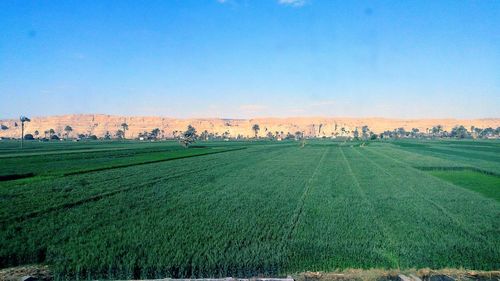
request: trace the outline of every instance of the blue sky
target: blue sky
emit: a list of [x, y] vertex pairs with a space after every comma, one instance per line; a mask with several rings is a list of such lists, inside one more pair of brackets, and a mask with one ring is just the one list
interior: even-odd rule
[[22, 114], [33, 116], [74, 113], [99, 113], [133, 115], [158, 115], [176, 117], [205, 117], [246, 118], [260, 116], [325, 116], [425, 118], [438, 117], [475, 118], [500, 117], [500, 1], [436, 1], [412, 0], [404, 1], [266, 0], [247, 0], [69, 1], [49, 0], [18, 1], [2, 0], [0, 6], [0, 118], [16, 117]]

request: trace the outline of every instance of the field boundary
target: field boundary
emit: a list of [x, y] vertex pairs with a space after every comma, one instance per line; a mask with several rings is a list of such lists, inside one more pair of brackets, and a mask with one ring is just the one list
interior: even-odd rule
[[118, 165], [93, 169], [64, 173], [63, 176], [69, 176], [90, 173], [100, 171], [129, 167], [150, 164], [164, 162], [182, 159], [202, 156], [222, 153], [243, 150], [248, 148], [246, 147], [242, 147], [238, 148], [218, 151], [209, 152], [205, 153], [190, 155], [181, 156], [173, 158], [161, 159], [149, 161], [146, 161], [135, 163]]

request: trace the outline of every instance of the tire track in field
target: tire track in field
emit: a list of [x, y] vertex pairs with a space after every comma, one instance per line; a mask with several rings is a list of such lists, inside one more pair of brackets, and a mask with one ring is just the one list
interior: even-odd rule
[[326, 147], [324, 150], [322, 155], [316, 167], [312, 174], [309, 178], [305, 185], [304, 191], [301, 197], [293, 214], [290, 227], [288, 231], [283, 238], [281, 247], [281, 253], [285, 254], [285, 249], [293, 234], [293, 233], [297, 227], [298, 223], [303, 212], [303, 208], [305, 203], [305, 200], [312, 186], [312, 183], [318, 172], [319, 168], [323, 163], [328, 151], [330, 150], [330, 147]]
[[[455, 224], [459, 226], [465, 233], [474, 238], [484, 243], [488, 244], [489, 242], [485, 238], [471, 232], [468, 229], [459, 219], [455, 217], [455, 215], [440, 204], [439, 204], [428, 198], [419, 192], [410, 185], [405, 185], [418, 197], [423, 200], [430, 204], [439, 210]], [[384, 173], [390, 177], [397, 180], [402, 186], [405, 182], [392, 174], [388, 172], [379, 164], [375, 162], [371, 159], [361, 153], [357, 151], [355, 151], [371, 162]], [[378, 152], [371, 150], [369, 152], [379, 155], [383, 156], [397, 163], [399, 163], [406, 167], [410, 168], [425, 176], [429, 176], [428, 175], [417, 169], [413, 167], [408, 165], [405, 163], [394, 158]]]
[[[373, 214], [375, 213], [375, 209], [372, 203], [368, 199], [366, 194], [363, 190], [358, 180], [353, 171], [349, 162], [346, 157], [342, 147], [338, 146], [341, 152], [342, 157], [346, 164], [350, 175], [353, 179], [353, 181], [367, 207], [369, 207], [371, 213]], [[372, 215], [374, 223], [376, 224], [378, 228], [382, 231], [384, 235], [391, 245], [395, 245], [394, 240], [389, 234], [389, 230], [378, 220]], [[393, 264], [393, 268], [399, 268], [399, 261], [397, 257], [391, 252], [386, 251], [378, 253], [380, 254]]]

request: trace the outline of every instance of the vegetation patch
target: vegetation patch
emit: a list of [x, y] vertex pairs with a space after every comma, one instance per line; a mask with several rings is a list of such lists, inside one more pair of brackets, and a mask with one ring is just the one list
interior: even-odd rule
[[450, 182], [456, 185], [479, 193], [489, 198], [492, 198], [500, 202], [500, 176], [495, 174], [484, 171], [464, 167], [464, 169], [436, 169], [428, 171], [432, 175]]

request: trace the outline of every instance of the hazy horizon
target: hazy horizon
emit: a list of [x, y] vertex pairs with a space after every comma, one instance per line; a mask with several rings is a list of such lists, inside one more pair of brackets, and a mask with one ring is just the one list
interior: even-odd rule
[[300, 117], [434, 119], [478, 119], [500, 118], [500, 1], [427, 1], [401, 2], [290, 0], [249, 1], [244, 0], [168, 1], [137, 2], [133, 1], [6, 1], [0, 2], [0, 119], [18, 118], [22, 114], [30, 116], [42, 116], [72, 114], [95, 114], [155, 116], [178, 118], [228, 118], [235, 119]]
[[[65, 114], [41, 115], [26, 116], [26, 115], [19, 115], [28, 117], [32, 119], [37, 118], [44, 118], [61, 116], [76, 115], [86, 116], [90, 115], [101, 116], [132, 117], [144, 117], [163, 118], [183, 120], [186, 119], [211, 119], [234, 120], [270, 119], [281, 119], [308, 118], [312, 119], [316, 118], [335, 119], [379, 119], [398, 120], [396, 119], [405, 120], [430, 120], [447, 119], [454, 120], [452, 119], [461, 120], [479, 120], [500, 119], [500, 117], [491, 117], [469, 118], [447, 117], [424, 117], [418, 118], [406, 117], [395, 117], [375, 116], [355, 117], [357, 116], [324, 115], [284, 116], [252, 116], [244, 118], [220, 117], [211, 116], [203, 117], [198, 116], [186, 117], [180, 117], [165, 115], [144, 115], [138, 114], [134, 115], [128, 114], [118, 114], [96, 113], [69, 113]], [[0, 120], [15, 120], [19, 119], [19, 116], [7, 117], [0, 116]]]

